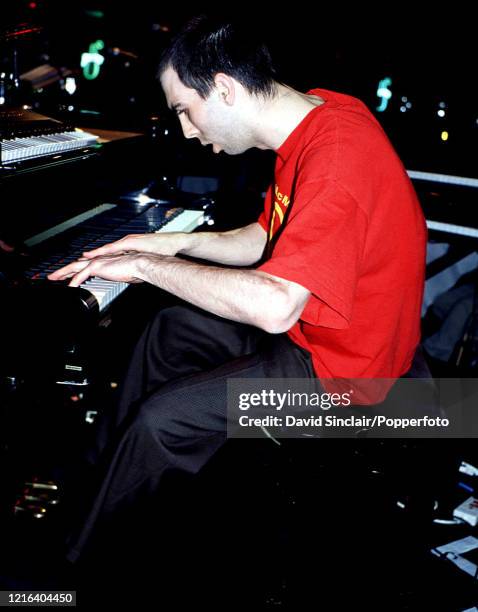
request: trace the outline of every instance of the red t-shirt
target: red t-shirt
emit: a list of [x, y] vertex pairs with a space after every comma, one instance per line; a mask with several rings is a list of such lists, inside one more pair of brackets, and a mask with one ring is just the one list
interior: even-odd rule
[[[353, 97], [316, 88], [307, 93], [320, 96], [325, 102], [310, 111], [277, 151], [274, 194], [271, 186], [266, 197], [264, 210], [258, 221], [269, 233], [271, 209], [274, 201], [272, 235], [280, 229], [287, 207], [292, 206], [269, 259], [257, 269], [299, 284], [312, 293], [298, 321], [288, 332], [293, 341], [311, 353], [318, 378], [396, 378], [408, 371], [420, 337], [420, 320], [424, 281], [427, 232], [424, 217], [414, 189], [404, 167], [380, 125], [363, 103]], [[360, 399], [356, 403], [374, 403], [378, 397]]]

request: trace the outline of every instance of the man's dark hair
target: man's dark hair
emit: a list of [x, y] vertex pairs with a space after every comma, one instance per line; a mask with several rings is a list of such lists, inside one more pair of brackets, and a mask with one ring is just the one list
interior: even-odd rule
[[250, 29], [246, 30], [237, 22], [217, 19], [202, 15], [190, 20], [181, 30], [161, 56], [158, 72], [158, 79], [168, 67], [172, 67], [185, 86], [196, 90], [203, 99], [207, 98], [214, 86], [214, 78], [217, 73], [222, 72], [232, 77], [244, 86], [249, 93], [266, 96], [274, 96], [276, 81], [275, 76], [276, 72], [267, 46], [256, 38]]

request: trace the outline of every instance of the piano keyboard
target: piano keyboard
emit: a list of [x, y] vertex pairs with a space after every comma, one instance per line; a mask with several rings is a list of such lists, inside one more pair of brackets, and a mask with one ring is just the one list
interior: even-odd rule
[[[83, 251], [90, 250], [119, 239], [128, 234], [135, 233], [184, 231], [190, 232], [203, 222], [203, 211], [168, 208], [152, 203], [139, 209], [107, 204], [102, 205], [94, 209], [101, 212], [92, 216], [87, 213], [80, 216], [83, 220], [78, 222], [76, 217], [62, 225], [62, 231], [49, 240], [54, 230], [50, 230], [47, 235], [43, 234], [33, 237], [26, 241], [26, 245], [40, 244], [40, 249], [36, 257], [36, 262], [25, 271], [26, 277], [32, 280], [45, 279], [49, 273], [81, 257]], [[109, 281], [93, 276], [80, 286], [93, 295], [98, 303], [100, 312], [104, 310], [128, 287], [128, 283]]]
[[[100, 312], [109, 306], [113, 300], [117, 298], [128, 286], [129, 283], [109, 281], [96, 277], [92, 277], [80, 286], [91, 292], [95, 297], [99, 304]], [[196, 228], [202, 221], [203, 215], [202, 211], [183, 210], [169, 222], [154, 233], [180, 231], [189, 232]]]
[[48, 134], [2, 139], [0, 145], [1, 163], [6, 164], [44, 156], [58, 154], [90, 146], [96, 143], [98, 136], [79, 129], [76, 129], [54, 134]]

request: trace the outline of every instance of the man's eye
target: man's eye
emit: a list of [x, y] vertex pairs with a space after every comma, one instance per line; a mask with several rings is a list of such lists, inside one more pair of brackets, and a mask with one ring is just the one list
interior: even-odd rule
[[180, 116], [182, 114], [186, 114], [187, 117], [187, 113], [188, 114], [186, 109], [180, 109], [178, 110], [177, 111], [177, 116]]

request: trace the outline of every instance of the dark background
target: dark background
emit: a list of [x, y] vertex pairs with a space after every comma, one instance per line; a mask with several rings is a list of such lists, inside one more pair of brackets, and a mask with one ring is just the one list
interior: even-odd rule
[[[301, 90], [317, 87], [334, 89], [360, 97], [378, 116], [408, 168], [474, 176], [478, 126], [478, 92], [476, 85], [477, 46], [470, 6], [432, 7], [419, 13], [415, 4], [405, 3], [333, 7], [323, 4], [286, 4], [239, 2], [221, 12], [243, 20], [249, 28], [259, 30], [269, 45], [283, 81]], [[149, 114], [164, 110], [162, 95], [155, 79], [157, 59], [170, 37], [187, 18], [202, 12], [218, 14], [218, 9], [211, 3], [203, 2], [190, 5], [139, 0], [133, 2], [95, 1], [22, 0], [2, 6], [0, 21], [3, 28], [21, 21], [44, 27], [39, 34], [24, 37], [17, 42], [20, 73], [46, 62], [58, 67], [65, 67], [78, 74], [78, 90], [74, 97], [76, 109], [101, 111], [108, 122], [134, 125]], [[97, 37], [105, 41], [102, 53], [106, 58], [96, 81], [85, 81], [79, 67], [80, 56]], [[391, 77], [393, 95], [385, 112], [375, 112], [380, 101], [376, 95], [378, 82], [385, 77]], [[59, 99], [53, 84], [48, 91], [36, 95], [36, 103], [52, 113]], [[4, 67], [8, 67], [10, 43], [3, 42]], [[118, 47], [137, 56], [113, 55], [111, 49]], [[446, 117], [438, 117], [439, 102], [445, 103]], [[402, 113], [404, 95], [413, 106]], [[440, 140], [443, 129], [450, 133], [447, 142]]]

